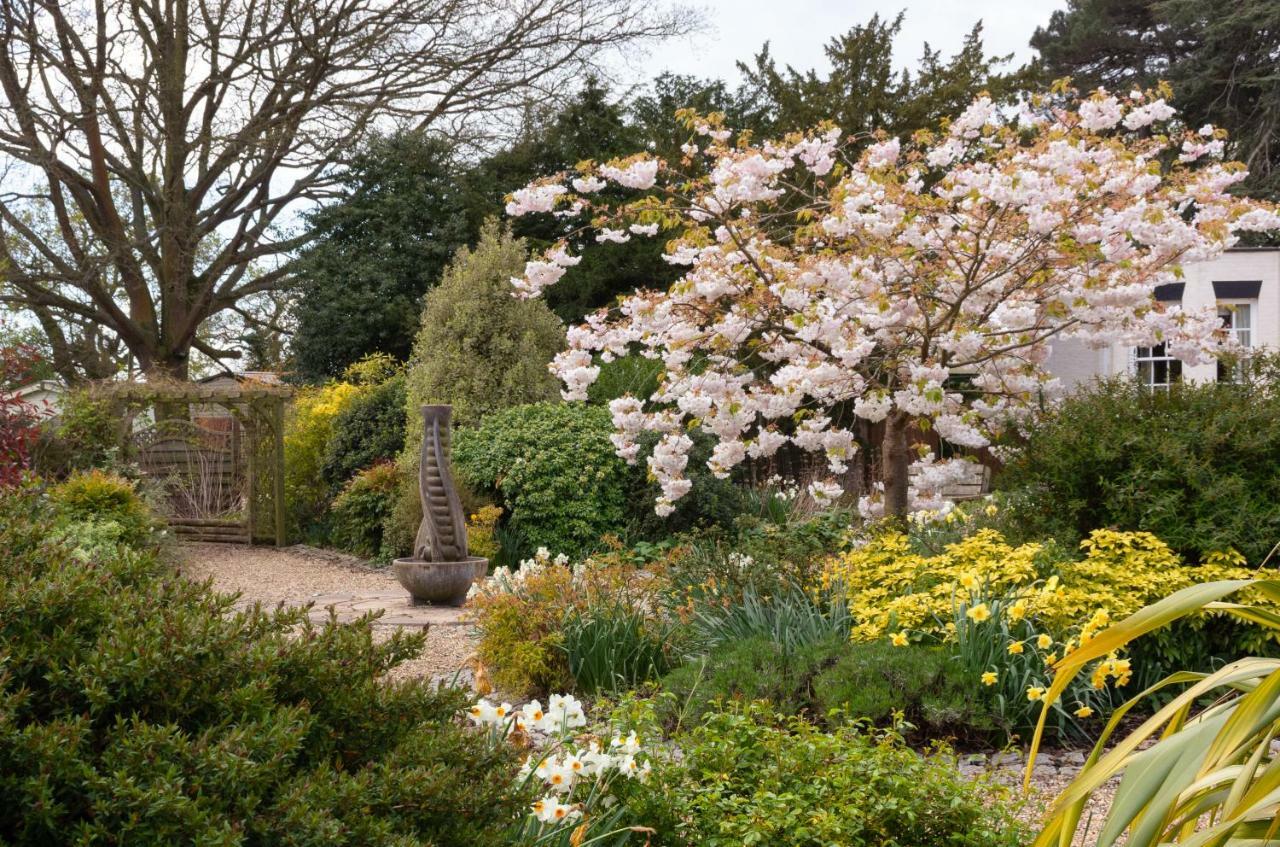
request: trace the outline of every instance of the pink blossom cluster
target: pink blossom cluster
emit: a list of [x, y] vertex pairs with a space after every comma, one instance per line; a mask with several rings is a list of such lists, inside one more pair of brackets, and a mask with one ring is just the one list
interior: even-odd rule
[[[603, 361], [638, 354], [663, 363], [661, 386], [650, 397], [624, 397], [611, 403], [618, 454], [635, 463], [642, 431], [660, 434], [647, 466], [662, 488], [657, 511], [668, 514], [691, 487], [687, 475], [692, 428], [714, 436], [709, 470], [722, 477], [747, 459], [773, 456], [784, 444], [824, 455], [833, 479], [817, 482], [813, 498], [832, 501], [862, 433], [880, 421], [930, 427], [952, 444], [978, 450], [1059, 391], [1045, 364], [1055, 339], [1075, 338], [1094, 346], [1163, 344], [1189, 362], [1216, 355], [1228, 344], [1215, 313], [1162, 305], [1153, 297], [1157, 286], [1179, 279], [1182, 263], [1210, 258], [1236, 243], [1239, 232], [1280, 229], [1275, 208], [1228, 193], [1246, 175], [1242, 165], [1223, 162], [1220, 131], [1181, 127], [1173, 109], [1153, 91], [1116, 96], [1100, 90], [1078, 104], [1040, 98], [1013, 117], [982, 97], [938, 131], [908, 140], [880, 138], [860, 152], [833, 126], [756, 145], [731, 143], [732, 133], [711, 118], [693, 118], [681, 168], [643, 155], [599, 165], [573, 176], [543, 180], [512, 195], [512, 214], [547, 212], [551, 204], [578, 206], [595, 214], [594, 240], [617, 241], [669, 231], [663, 258], [686, 271], [667, 291], [641, 290], [568, 332], [568, 347], [553, 363], [569, 399], [584, 399]], [[533, 259], [513, 285], [520, 296], [537, 295], [577, 264], [569, 245], [593, 240], [586, 232]], [[938, 503], [947, 464], [925, 459], [910, 497], [919, 509]], [[608, 184], [647, 192], [641, 199], [607, 205], [585, 196]], [[863, 503], [869, 513], [877, 509], [875, 493]]]

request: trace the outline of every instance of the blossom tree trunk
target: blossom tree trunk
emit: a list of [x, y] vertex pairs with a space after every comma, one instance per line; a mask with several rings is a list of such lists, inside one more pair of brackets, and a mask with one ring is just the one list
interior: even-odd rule
[[907, 434], [910, 421], [909, 416], [901, 413], [894, 413], [885, 418], [885, 429], [882, 445], [882, 453], [885, 514], [897, 518], [905, 518], [909, 510], [909, 470], [911, 462], [911, 454], [907, 439]]

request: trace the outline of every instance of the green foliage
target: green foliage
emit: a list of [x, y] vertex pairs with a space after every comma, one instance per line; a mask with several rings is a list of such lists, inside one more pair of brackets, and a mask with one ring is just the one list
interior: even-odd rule
[[422, 649], [422, 637], [399, 634], [375, 644], [369, 623], [312, 625], [303, 610], [235, 612], [232, 598], [186, 581], [149, 551], [122, 548], [85, 565], [66, 544], [49, 539], [52, 505], [31, 491], [0, 500], [0, 798], [0, 841], [10, 845], [85, 844], [434, 845], [497, 845], [512, 816], [511, 755], [462, 730], [454, 720], [464, 695], [418, 682], [388, 682], [385, 673]]
[[405, 376], [401, 373], [396, 373], [357, 397], [336, 416], [320, 473], [333, 490], [339, 489], [359, 471], [370, 468], [377, 463], [396, 459], [403, 450], [406, 421], [405, 409], [406, 395]]
[[[748, 507], [748, 499], [744, 488], [733, 477], [722, 479], [715, 477], [706, 464], [715, 444], [711, 436], [700, 431], [689, 432], [693, 443], [685, 473], [692, 483], [692, 489], [675, 503], [675, 512], [664, 517], [657, 516], [653, 504], [662, 491], [657, 482], [644, 472], [632, 473], [629, 477], [628, 501], [636, 505], [628, 523], [628, 535], [635, 538], [660, 539], [692, 530], [732, 526]], [[643, 433], [638, 440], [641, 446], [636, 468], [647, 468], [647, 460], [658, 440], [657, 433]]]
[[1239, 384], [1181, 385], [1171, 392], [1148, 392], [1131, 382], [1115, 380], [1088, 387], [1053, 409], [1032, 426], [1023, 445], [995, 482], [1011, 493], [1009, 520], [1031, 536], [1059, 535], [1069, 541], [1102, 527], [1149, 531], [1193, 563], [1209, 554], [1234, 548], [1258, 565], [1280, 538], [1280, 476], [1274, 472], [1275, 457], [1280, 454], [1280, 379], [1266, 370]]
[[564, 329], [542, 301], [513, 298], [509, 279], [522, 273], [527, 257], [527, 248], [491, 219], [485, 225], [475, 249], [462, 248], [453, 258], [438, 286], [426, 298], [409, 371], [407, 391], [408, 429], [406, 456], [416, 462], [422, 435], [420, 405], [451, 403], [456, 426], [475, 426], [496, 411], [524, 403], [554, 399], [558, 394], [558, 381], [546, 368], [552, 357], [564, 346]]
[[826, 641], [848, 640], [852, 623], [845, 600], [841, 594], [809, 593], [795, 586], [783, 586], [773, 595], [761, 595], [755, 587], [748, 585], [735, 600], [728, 603], [710, 602], [696, 605], [692, 612], [692, 625], [699, 643], [711, 647], [758, 638], [770, 640], [787, 655], [804, 647]]
[[633, 354], [616, 358], [609, 362], [599, 362], [600, 374], [588, 389], [588, 402], [599, 405], [606, 406], [613, 400], [629, 394], [639, 398], [648, 398], [658, 387], [663, 368], [661, 360]]
[[755, 844], [782, 847], [820, 847], [837, 844], [847, 847], [935, 847], [939, 845], [1021, 845], [1027, 834], [1001, 799], [1008, 794], [994, 785], [961, 775], [952, 756], [945, 752], [922, 757], [890, 733], [870, 733], [855, 724], [838, 723], [825, 733], [799, 717], [783, 717], [758, 704], [707, 715], [705, 722], [679, 740], [682, 755], [679, 761], [658, 761], [649, 783], [651, 790], [628, 795], [629, 820], [641, 820], [656, 830], [652, 843], [666, 847], [724, 847]]
[[886, 642], [850, 643], [845, 637], [832, 636], [790, 647], [771, 636], [757, 635], [726, 642], [664, 676], [660, 688], [671, 696], [661, 699], [660, 713], [667, 725], [689, 725], [715, 709], [718, 702], [764, 700], [781, 713], [801, 715], [819, 724], [834, 711], [887, 728], [901, 718], [918, 740], [957, 737], [976, 742], [996, 741], [1002, 730], [980, 692], [979, 676], [953, 660], [949, 649], [917, 645], [895, 649]]
[[332, 492], [321, 473], [337, 418], [369, 389], [344, 381], [333, 381], [322, 385], [305, 387], [297, 392], [286, 414], [284, 440], [284, 481], [291, 533], [306, 536], [323, 534], [325, 510]]
[[455, 471], [465, 484], [494, 498], [508, 510], [510, 528], [518, 531], [530, 545], [575, 557], [599, 547], [603, 535], [622, 532], [630, 506], [627, 499], [627, 479], [632, 470], [616, 456], [609, 438], [614, 429], [606, 409], [580, 404], [535, 403], [495, 413], [477, 427], [456, 432], [453, 454]]
[[345, 175], [344, 196], [319, 210], [307, 221], [316, 239], [297, 263], [296, 281], [301, 297], [296, 310], [297, 329], [292, 341], [295, 371], [305, 380], [339, 377], [345, 367], [372, 352], [385, 352], [402, 361], [408, 358], [423, 294], [436, 282], [455, 249], [472, 236], [455, 186], [460, 172], [445, 141], [411, 131], [376, 139], [358, 154]]
[[603, 692], [618, 693], [660, 676], [671, 668], [674, 662], [674, 640], [677, 636], [675, 629], [650, 615], [636, 605], [611, 598], [605, 598], [580, 610], [573, 610], [566, 617], [561, 628], [560, 648], [565, 652], [570, 673], [579, 691], [591, 694]]
[[1066, 9], [1054, 11], [1047, 27], [1037, 29], [1030, 43], [1040, 52], [1039, 69], [1045, 81], [1069, 75], [1077, 88], [1088, 91], [1101, 85], [1114, 92], [1150, 87], [1163, 80], [1172, 84], [1172, 104], [1181, 111], [1187, 124], [1194, 127], [1210, 122], [1229, 131], [1227, 158], [1248, 162], [1250, 175], [1244, 184], [1247, 194], [1274, 199], [1280, 187], [1280, 155], [1276, 144], [1277, 122], [1280, 117], [1280, 93], [1275, 85], [1274, 58], [1280, 46], [1280, 10], [1271, 0], [1240, 0], [1227, 4], [1204, 3], [1199, 0], [1069, 0]]
[[383, 540], [384, 528], [402, 484], [402, 476], [394, 463], [383, 461], [357, 473], [334, 500], [331, 507], [331, 539], [340, 549], [365, 558], [387, 560], [391, 558], [384, 549]]
[[35, 471], [47, 478], [60, 478], [76, 470], [111, 467], [118, 460], [122, 441], [121, 418], [110, 402], [85, 389], [69, 390], [62, 399], [58, 415], [43, 427], [40, 439], [33, 453]]
[[835, 663], [817, 676], [813, 683], [815, 704], [823, 713], [837, 708], [852, 717], [867, 719], [881, 726], [890, 724], [898, 714], [926, 738], [962, 737], [972, 741], [993, 739], [1000, 728], [980, 695], [980, 674], [968, 670], [954, 660], [949, 648], [920, 646], [895, 647], [884, 641], [851, 644]]
[[113, 524], [118, 543], [137, 546], [147, 543], [157, 528], [157, 523], [149, 508], [130, 481], [112, 473], [98, 470], [76, 472], [49, 489], [49, 498], [62, 516], [75, 522]]
[[824, 50], [832, 71], [824, 78], [812, 70], [778, 69], [766, 46], [750, 63], [740, 63], [746, 87], [764, 92], [772, 119], [764, 130], [773, 135], [807, 128], [831, 120], [847, 134], [869, 138], [879, 130], [902, 138], [917, 130], [935, 126], [941, 118], [959, 113], [983, 90], [998, 100], [1012, 98], [1020, 89], [1022, 74], [1003, 74], [999, 69], [1010, 57], [988, 57], [982, 43], [982, 23], [975, 24], [965, 38], [960, 51], [948, 60], [926, 45], [913, 74], [895, 69], [893, 47], [902, 25], [904, 12], [889, 20], [874, 14], [869, 21], [831, 39]]

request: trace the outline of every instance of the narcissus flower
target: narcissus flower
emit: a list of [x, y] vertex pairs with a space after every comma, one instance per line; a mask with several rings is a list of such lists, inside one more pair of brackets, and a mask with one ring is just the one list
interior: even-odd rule
[[980, 603], [966, 610], [966, 616], [971, 620], [978, 623], [988, 620], [991, 616], [990, 610], [986, 603]]
[[998, 673], [991, 671], [989, 671], [982, 674], [981, 680], [984, 685], [990, 686], [996, 684], [998, 677]]
[[1081, 706], [1074, 711], [1075, 717], [1082, 718], [1087, 718], [1093, 715], [1093, 710], [1087, 706]]
[[1012, 655], [1022, 654], [1024, 651], [1024, 643], [1020, 641], [1016, 642], [1013, 642], [1008, 645], [1008, 653]]
[[906, 631], [900, 631], [902, 632], [894, 633], [891, 637], [891, 644], [895, 647], [903, 647], [908, 646], [909, 640]]
[[1037, 646], [1041, 649], [1047, 649], [1053, 645], [1053, 640], [1051, 636], [1041, 633], [1037, 639]]
[[1042, 700], [1046, 690], [1042, 687], [1031, 687], [1027, 689], [1026, 695], [1028, 700], [1033, 702]]

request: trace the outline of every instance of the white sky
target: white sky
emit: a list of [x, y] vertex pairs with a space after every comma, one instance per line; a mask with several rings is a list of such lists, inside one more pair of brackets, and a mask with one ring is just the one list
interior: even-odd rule
[[708, 29], [685, 39], [675, 40], [653, 50], [645, 59], [630, 63], [637, 83], [664, 71], [739, 82], [735, 61], [750, 59], [767, 40], [780, 67], [789, 64], [801, 70], [828, 67], [821, 49], [830, 38], [868, 20], [874, 13], [891, 20], [900, 10], [906, 13], [895, 47], [895, 62], [901, 67], [911, 68], [926, 41], [948, 57], [957, 51], [971, 26], [980, 18], [984, 24], [984, 45], [989, 55], [1014, 54], [1012, 66], [1017, 66], [1034, 55], [1028, 43], [1036, 27], [1047, 23], [1052, 11], [1067, 7], [1065, 0], [821, 0], [689, 0], [703, 10]]

